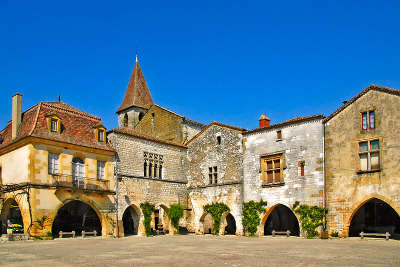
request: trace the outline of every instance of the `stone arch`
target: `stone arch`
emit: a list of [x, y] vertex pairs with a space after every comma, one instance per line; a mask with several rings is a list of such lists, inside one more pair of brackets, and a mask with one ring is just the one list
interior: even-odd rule
[[159, 204], [155, 205], [155, 211], [153, 215], [154, 229], [154, 230], [158, 231], [162, 233], [172, 233], [170, 232], [174, 230], [170, 228], [173, 226], [170, 224], [170, 220], [168, 214], [169, 207], [167, 205], [163, 204]]
[[139, 227], [141, 219], [142, 214], [141, 213], [141, 209], [136, 206], [135, 204], [131, 204], [125, 208], [125, 210], [122, 216], [122, 223], [124, 236], [134, 235], [138, 235], [139, 233]]
[[359, 202], [354, 206], [345, 226], [343, 235], [348, 236], [359, 236], [361, 231], [366, 232], [380, 233], [389, 232], [392, 236], [395, 235], [395, 239], [400, 238], [400, 211], [392, 201], [382, 196], [377, 195], [373, 195]]
[[204, 234], [212, 234], [214, 229], [213, 223], [214, 223], [213, 219], [210, 213], [204, 212], [202, 216], [200, 217], [199, 221], [200, 223], [199, 228], [201, 233]]
[[6, 233], [7, 225], [7, 220], [10, 220], [12, 224], [18, 224], [22, 225], [22, 230], [23, 228], [25, 232], [28, 227], [29, 227], [29, 221], [28, 223], [26, 219], [24, 221], [23, 210], [21, 209], [21, 205], [17, 199], [13, 198], [9, 198], [4, 201], [0, 216], [1, 220], [1, 227], [0, 229], [2, 233]]
[[77, 199], [69, 199], [63, 202], [59, 207], [55, 216], [52, 223], [52, 232], [54, 237], [58, 236], [59, 231], [68, 231], [66, 232], [75, 231], [79, 235], [81, 234], [82, 230], [89, 231], [97, 230], [99, 236], [103, 234], [101, 233], [106, 231], [105, 223], [100, 213], [97, 208], [90, 203]]
[[236, 235], [237, 231], [237, 225], [235, 217], [229, 212], [225, 212], [222, 216], [222, 222], [220, 232], [223, 235]]
[[260, 235], [271, 235], [272, 230], [279, 231], [283, 231], [290, 230], [292, 235], [296, 236], [300, 236], [300, 227], [299, 220], [295, 213], [291, 209], [285, 205], [278, 203], [271, 207], [265, 214], [262, 219], [261, 224], [260, 231]]

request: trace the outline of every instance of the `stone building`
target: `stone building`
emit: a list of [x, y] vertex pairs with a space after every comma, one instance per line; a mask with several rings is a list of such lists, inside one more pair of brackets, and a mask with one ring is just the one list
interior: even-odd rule
[[[156, 211], [153, 216], [151, 225], [154, 231], [173, 231], [168, 219], [167, 212], [171, 204], [182, 204], [186, 209], [184, 218], [190, 218], [191, 214], [188, 208], [188, 199], [186, 187], [187, 181], [185, 173], [186, 169], [186, 157], [187, 147], [185, 143], [204, 128], [203, 124], [195, 122], [153, 103], [150, 92], [137, 60], [130, 81], [128, 85], [122, 105], [117, 111], [119, 127], [108, 132], [108, 138], [117, 151], [116, 160], [116, 174], [118, 178], [117, 194], [118, 224], [119, 235], [144, 234], [143, 215], [140, 208], [140, 203], [149, 202], [155, 204]], [[183, 219], [180, 226], [187, 231], [194, 231], [192, 224], [186, 222], [191, 220]]]
[[395, 238], [400, 238], [400, 166], [399, 162], [400, 156], [399, 142], [400, 136], [400, 91], [393, 89], [371, 85], [341, 107], [331, 115], [325, 119], [325, 151], [327, 206], [329, 210], [328, 217], [328, 224], [330, 232], [337, 232], [342, 236], [359, 236], [360, 231], [378, 233], [390, 232]]
[[187, 170], [186, 175], [188, 182], [189, 205], [192, 210], [192, 223], [196, 233], [209, 233], [212, 228], [212, 220], [209, 215], [204, 212], [203, 205], [221, 202], [225, 204], [230, 208], [230, 212], [223, 215], [220, 234], [235, 234], [239, 235], [243, 234], [242, 223], [242, 205], [243, 199], [242, 195], [243, 189], [242, 179], [243, 175], [243, 168], [242, 137], [243, 129], [215, 122], [213, 122], [187, 143]]
[[259, 122], [260, 128], [245, 132], [243, 136], [243, 143], [244, 157], [243, 161], [244, 175], [243, 183], [244, 191], [244, 201], [257, 201], [262, 200], [267, 202], [267, 211], [263, 217], [259, 230], [260, 235], [272, 234], [272, 230], [281, 231], [290, 230], [292, 235], [300, 235], [300, 228], [298, 219], [291, 209], [296, 200], [303, 204], [323, 206], [323, 191], [324, 187], [323, 168], [323, 126], [322, 121], [324, 117], [320, 115], [305, 117], [299, 117], [280, 123], [271, 125], [268, 117], [262, 115]]
[[49, 235], [58, 236], [59, 231], [76, 231], [78, 235], [83, 231], [94, 231], [103, 236], [112, 235], [114, 230], [114, 191], [113, 167], [114, 149], [107, 144], [105, 127], [103, 126], [100, 118], [79, 110], [63, 102], [41, 102], [22, 113], [22, 95], [16, 94], [12, 100], [12, 119], [8, 124], [6, 128], [0, 131], [0, 195], [2, 232], [4, 233], [8, 223], [22, 225], [25, 232], [35, 235]]

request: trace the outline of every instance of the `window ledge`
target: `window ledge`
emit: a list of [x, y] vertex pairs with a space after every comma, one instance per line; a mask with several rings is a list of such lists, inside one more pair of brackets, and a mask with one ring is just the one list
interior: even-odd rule
[[284, 182], [281, 182], [277, 183], [266, 183], [262, 184], [262, 187], [265, 188], [273, 187], [277, 187], [285, 185], [285, 184]]
[[364, 174], [371, 173], [380, 172], [381, 170], [382, 169], [377, 169], [375, 170], [369, 170], [363, 171], [361, 170], [357, 171], [357, 174]]
[[284, 139], [276, 139], [276, 142], [279, 142], [283, 140]]

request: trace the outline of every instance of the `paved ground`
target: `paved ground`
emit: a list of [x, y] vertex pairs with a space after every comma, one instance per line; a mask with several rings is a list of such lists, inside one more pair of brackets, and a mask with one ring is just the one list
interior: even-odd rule
[[190, 235], [186, 236], [165, 236], [148, 238], [135, 236], [121, 239], [102, 239], [98, 238], [84, 239], [67, 239], [47, 241], [31, 241], [9, 242], [0, 244], [0, 266], [74, 266], [78, 265], [83, 266], [322, 266], [400, 266], [400, 241], [368, 240], [351, 239], [339, 240], [309, 240], [297, 238], [271, 237], [250, 238], [244, 237], [222, 237]]

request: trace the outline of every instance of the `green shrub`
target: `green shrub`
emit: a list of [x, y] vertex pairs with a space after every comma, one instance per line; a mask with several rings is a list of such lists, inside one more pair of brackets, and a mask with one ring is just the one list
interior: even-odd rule
[[327, 213], [327, 209], [322, 207], [316, 206], [310, 206], [305, 204], [299, 205], [299, 201], [295, 201], [297, 202], [293, 205], [293, 209], [295, 213], [299, 215], [301, 223], [302, 228], [305, 232], [307, 238], [311, 238], [315, 237], [319, 234], [316, 230], [318, 227], [323, 225], [325, 216]]
[[335, 231], [334, 230], [331, 234], [331, 237], [339, 237], [339, 233]]
[[260, 223], [260, 216], [264, 211], [265, 213], [265, 209], [264, 207], [268, 204], [262, 200], [258, 202], [256, 202], [252, 200], [253, 201], [245, 202], [243, 205], [243, 210], [242, 214], [243, 218], [242, 221], [244, 229], [251, 235], [249, 236], [254, 236]]
[[184, 207], [179, 204], [172, 204], [169, 209], [168, 211], [168, 215], [170, 219], [171, 223], [176, 230], [179, 231], [179, 221], [184, 215]]
[[153, 213], [155, 208], [154, 205], [148, 202], [146, 202], [140, 204], [140, 209], [141, 207], [144, 217], [144, 223], [146, 234], [146, 236], [150, 236], [152, 235], [151, 226], [151, 217]]
[[230, 212], [230, 210], [228, 206], [226, 204], [217, 202], [217, 203], [208, 204], [203, 207], [204, 211], [208, 213], [212, 216], [214, 224], [214, 234], [217, 235], [218, 235], [220, 227], [222, 216], [222, 214], [226, 212]]

